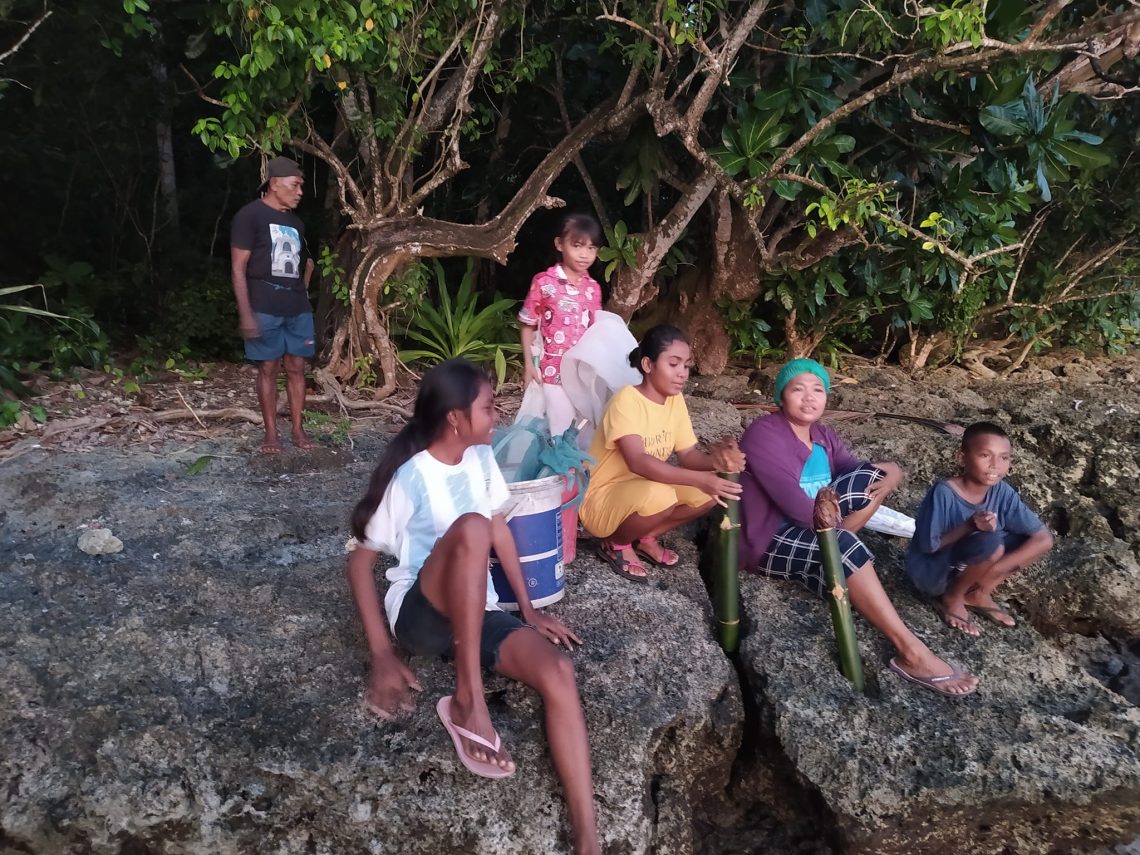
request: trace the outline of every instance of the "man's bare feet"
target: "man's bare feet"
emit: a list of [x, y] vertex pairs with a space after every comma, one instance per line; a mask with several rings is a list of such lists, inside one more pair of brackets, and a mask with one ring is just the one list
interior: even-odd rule
[[965, 606], [968, 610], [979, 612], [996, 624], [1011, 628], [1016, 626], [1016, 620], [1002, 609], [1000, 605], [994, 600], [990, 594], [984, 594], [975, 589], [965, 596]]
[[[466, 704], [460, 700], [459, 695], [452, 696], [450, 709], [452, 723], [491, 742], [495, 740], [496, 732], [491, 722], [485, 703]], [[489, 748], [467, 739], [462, 739], [464, 750], [472, 759], [496, 765], [505, 771], [513, 772], [516, 767], [506, 747], [501, 746], [497, 752], [492, 752]]]
[[948, 600], [944, 597], [934, 599], [934, 607], [944, 622], [952, 628], [972, 637], [978, 637], [980, 632], [977, 626], [968, 615], [965, 601], [961, 599]]
[[259, 453], [265, 455], [275, 455], [282, 453], [282, 447], [279, 439], [276, 434], [269, 434], [267, 433], [263, 442], [259, 448]]
[[[942, 678], [954, 673], [955, 668], [921, 644], [906, 652], [900, 651], [894, 659], [896, 665], [904, 670], [917, 682], [929, 681], [933, 678]], [[937, 691], [945, 694], [962, 695], [972, 693], [980, 682], [976, 676], [962, 671], [958, 679], [942, 680], [937, 683]]]
[[294, 431], [292, 434], [292, 443], [294, 447], [300, 450], [309, 450], [318, 447], [318, 443], [312, 439], [303, 431]]

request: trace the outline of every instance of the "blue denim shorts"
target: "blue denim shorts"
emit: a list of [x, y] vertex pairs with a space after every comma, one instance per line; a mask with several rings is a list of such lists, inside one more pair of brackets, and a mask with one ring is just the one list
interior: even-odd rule
[[312, 312], [306, 312], [294, 315], [284, 316], [253, 312], [261, 333], [259, 338], [245, 340], [245, 355], [248, 360], [259, 362], [278, 360], [285, 354], [306, 358], [315, 356], [315, 337], [314, 316]]

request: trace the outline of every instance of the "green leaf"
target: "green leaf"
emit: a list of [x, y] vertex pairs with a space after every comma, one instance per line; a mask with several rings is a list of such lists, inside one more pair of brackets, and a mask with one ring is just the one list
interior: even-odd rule
[[713, 148], [710, 153], [712, 156], [726, 173], [731, 176], [736, 176], [745, 168], [749, 161], [748, 157], [736, 151], [723, 147]]
[[1018, 103], [1002, 105], [991, 105], [982, 109], [980, 116], [980, 121], [984, 128], [992, 133], [1002, 136], [1010, 137], [1029, 134], [1030, 130], [1025, 113], [1025, 107]]
[[189, 476], [195, 476], [201, 474], [209, 465], [212, 460], [215, 459], [213, 455], [204, 455], [199, 457], [192, 463], [187, 466], [185, 474]]
[[1050, 153], [1059, 157], [1068, 165], [1081, 169], [1093, 169], [1107, 166], [1113, 163], [1113, 157], [1105, 152], [1099, 150], [1088, 144], [1063, 140], [1056, 140], [1049, 146]]
[[502, 347], [497, 347], [495, 353], [495, 369], [498, 380], [498, 387], [501, 387], [506, 377], [507, 371], [506, 358]]
[[750, 110], [739, 130], [740, 152], [751, 158], [755, 158], [780, 144], [789, 135], [791, 128], [787, 125], [781, 125], [779, 121], [783, 111], [776, 111], [764, 114]]
[[780, 197], [786, 200], [791, 201], [795, 200], [805, 190], [804, 185], [798, 182], [781, 179], [772, 181], [770, 185], [773, 191]]

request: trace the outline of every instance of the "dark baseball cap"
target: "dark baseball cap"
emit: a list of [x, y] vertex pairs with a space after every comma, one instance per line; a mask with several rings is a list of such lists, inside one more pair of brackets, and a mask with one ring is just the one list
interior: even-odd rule
[[266, 179], [259, 188], [259, 192], [263, 193], [267, 191], [270, 178], [304, 177], [304, 174], [297, 162], [290, 158], [282, 156], [271, 158], [267, 164]]

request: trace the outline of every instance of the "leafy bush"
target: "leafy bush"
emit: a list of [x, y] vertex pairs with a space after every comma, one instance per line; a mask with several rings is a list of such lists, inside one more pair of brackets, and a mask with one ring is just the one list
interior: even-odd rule
[[421, 346], [400, 350], [399, 357], [402, 362], [421, 361], [430, 366], [449, 359], [462, 357], [483, 365], [493, 364], [500, 385], [504, 382], [508, 368], [507, 354], [518, 354], [521, 348], [517, 341], [511, 341], [513, 330], [507, 311], [517, 302], [509, 299], [497, 298], [480, 310], [474, 287], [474, 262], [470, 258], [453, 303], [442, 264], [432, 259], [440, 308], [433, 307], [429, 301], [423, 301], [401, 334]]

